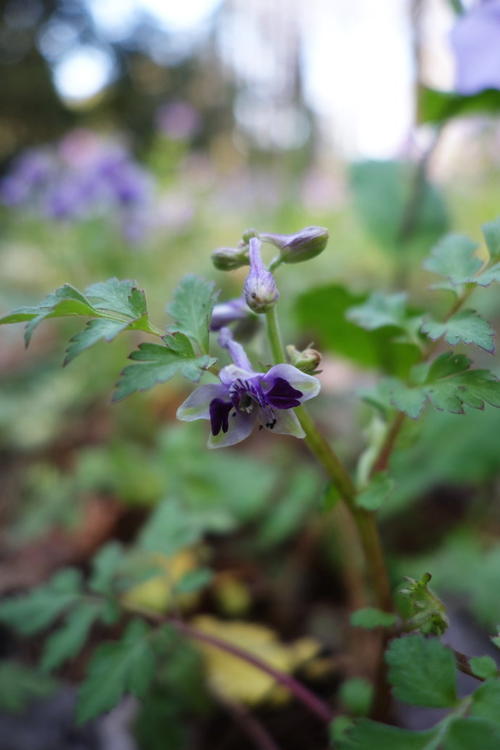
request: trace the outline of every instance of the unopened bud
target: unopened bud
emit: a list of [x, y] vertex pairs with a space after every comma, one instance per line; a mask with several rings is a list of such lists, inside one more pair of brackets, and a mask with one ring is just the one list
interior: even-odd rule
[[288, 345], [286, 349], [290, 363], [298, 369], [309, 374], [317, 373], [321, 360], [321, 354], [316, 350], [309, 347], [301, 351], [300, 351], [293, 345]]
[[321, 253], [325, 248], [329, 238], [329, 234], [327, 228], [316, 226], [311, 226], [305, 228], [294, 234], [282, 234], [260, 233], [261, 239], [275, 245], [280, 251], [280, 258], [282, 262], [289, 263], [295, 263], [305, 261], [315, 257]]
[[255, 237], [259, 237], [259, 233], [255, 229], [251, 228], [246, 230], [245, 230], [242, 235], [241, 244], [247, 246], [250, 240], [251, 239]]
[[211, 331], [216, 331], [238, 320], [247, 318], [251, 313], [245, 302], [242, 298], [236, 298], [215, 305], [212, 311], [210, 326]]
[[260, 252], [261, 242], [255, 237], [250, 239], [249, 246], [250, 271], [245, 282], [244, 291], [246, 303], [251, 310], [257, 313], [264, 313], [271, 309], [277, 301], [279, 297], [279, 293], [272, 273], [267, 269], [262, 260]]
[[218, 248], [212, 252], [212, 260], [213, 264], [218, 270], [227, 271], [236, 269], [249, 264], [248, 251], [248, 246], [238, 247], [239, 248], [227, 247], [222, 247]]

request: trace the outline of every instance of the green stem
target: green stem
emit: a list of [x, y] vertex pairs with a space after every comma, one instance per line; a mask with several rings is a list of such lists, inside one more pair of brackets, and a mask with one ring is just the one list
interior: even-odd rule
[[[357, 506], [355, 500], [357, 492], [354, 484], [346, 468], [326, 439], [318, 430], [314, 422], [303, 405], [294, 409], [304, 432], [307, 445], [333, 482], [354, 519], [359, 537], [364, 553], [366, 566], [370, 572], [377, 599], [378, 606], [385, 610], [390, 610], [392, 606], [390, 586], [376, 521], [374, 514]], [[267, 332], [274, 363], [287, 362], [281, 337], [277, 315], [276, 306], [266, 313]]]

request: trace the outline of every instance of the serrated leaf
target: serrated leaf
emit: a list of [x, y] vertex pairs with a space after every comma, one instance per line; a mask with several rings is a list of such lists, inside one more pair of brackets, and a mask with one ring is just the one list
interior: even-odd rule
[[484, 264], [475, 253], [478, 245], [465, 235], [455, 234], [448, 234], [433, 249], [430, 255], [424, 262], [424, 269], [445, 277], [454, 285], [461, 285], [473, 281], [475, 276]]
[[378, 723], [368, 719], [361, 719], [356, 721], [352, 729], [349, 729], [339, 745], [340, 750], [435, 750], [434, 740], [437, 736], [437, 730], [420, 731], [416, 732]]
[[486, 403], [500, 408], [500, 382], [494, 374], [487, 370], [470, 370], [470, 359], [462, 355], [457, 355], [452, 352], [447, 352], [439, 356], [427, 369], [427, 375], [419, 385], [409, 386], [400, 381], [392, 380], [381, 384], [381, 391], [398, 410], [402, 411], [412, 418], [417, 418], [421, 413], [427, 401], [437, 410], [458, 414], [464, 414], [464, 407], [483, 409]]
[[0, 621], [9, 625], [22, 634], [31, 635], [43, 629], [49, 625], [60, 615], [78, 601], [81, 594], [81, 575], [75, 569], [67, 569], [58, 573], [47, 583], [26, 594], [21, 594], [7, 599], [0, 603]]
[[472, 695], [472, 703], [470, 712], [472, 716], [479, 718], [487, 719], [500, 724], [500, 713], [499, 709], [500, 703], [500, 679], [495, 679], [488, 681], [479, 687]]
[[183, 278], [175, 291], [173, 300], [166, 310], [174, 318], [175, 324], [168, 330], [181, 332], [198, 345], [200, 351], [207, 354], [209, 345], [209, 327], [212, 310], [218, 296], [213, 282], [209, 282], [191, 273]]
[[495, 347], [494, 342], [495, 335], [493, 329], [490, 324], [473, 310], [468, 309], [458, 312], [446, 321], [441, 322], [430, 319], [424, 321], [421, 327], [421, 331], [434, 341], [442, 337], [451, 345], [455, 345], [459, 343], [474, 344], [491, 353], [494, 352]]
[[22, 712], [33, 699], [44, 697], [53, 692], [57, 685], [53, 679], [43, 674], [39, 671], [14, 661], [1, 661], [0, 666], [0, 709], [13, 713]]
[[101, 614], [103, 606], [100, 602], [91, 602], [87, 601], [79, 604], [70, 612], [63, 625], [46, 640], [41, 660], [40, 666], [43, 671], [50, 672], [78, 653], [84, 644], [93, 623]]
[[89, 583], [89, 588], [93, 591], [100, 594], [107, 595], [113, 593], [113, 581], [124, 559], [123, 547], [117, 542], [111, 542], [100, 548], [92, 561], [92, 574]]
[[442, 746], [443, 750], [474, 750], [475, 748], [482, 750], [497, 750], [500, 746], [500, 727], [496, 724], [484, 719], [471, 717], [469, 718], [458, 718], [453, 720], [449, 725], [445, 740]]
[[95, 310], [102, 312], [107, 312], [116, 313], [132, 319], [137, 319], [147, 314], [147, 309], [145, 297], [143, 290], [139, 289], [136, 282], [132, 280], [119, 280], [114, 277], [103, 282], [96, 283], [88, 287], [85, 291], [86, 296], [91, 302]]
[[368, 607], [357, 610], [350, 615], [350, 622], [352, 626], [368, 629], [372, 629], [382, 627], [391, 627], [397, 620], [396, 615], [372, 607]]
[[492, 221], [483, 224], [482, 229], [485, 240], [491, 259], [495, 261], [500, 261], [500, 217]]
[[122, 372], [113, 397], [114, 401], [120, 400], [137, 391], [148, 390], [157, 384], [166, 382], [176, 375], [180, 375], [193, 382], [198, 381], [205, 370], [214, 364], [216, 360], [207, 355], [197, 356], [188, 337], [182, 333], [175, 333], [165, 337], [165, 346], [148, 343], [140, 344], [138, 349], [130, 354], [130, 359], [142, 363], [127, 366]]
[[371, 511], [378, 510], [389, 498], [394, 487], [394, 482], [387, 472], [379, 472], [373, 478], [367, 486], [356, 496], [356, 504], [361, 507]]
[[131, 693], [140, 699], [145, 696], [154, 675], [156, 663], [154, 650], [149, 639], [150, 628], [143, 620], [132, 620], [120, 641], [100, 645], [94, 653], [89, 665], [87, 677], [80, 688], [76, 714], [78, 723], [82, 723], [114, 707], [125, 693]]
[[397, 699], [412, 705], [436, 708], [444, 708], [454, 706], [457, 700], [456, 687], [456, 668], [455, 659], [452, 651], [444, 646], [437, 639], [427, 639], [419, 635], [412, 635], [392, 641], [386, 653], [385, 657], [389, 667], [388, 678], [393, 688], [393, 693]]
[[127, 328], [129, 324], [125, 322], [101, 318], [88, 321], [84, 329], [71, 338], [65, 354], [64, 365], [68, 364], [78, 355], [86, 349], [92, 346], [102, 339], [108, 342], [114, 339], [116, 335]]
[[478, 657], [473, 657], [469, 659], [470, 666], [473, 672], [476, 676], [484, 679], [488, 679], [497, 676], [498, 670], [496, 662], [490, 656], [482, 656]]

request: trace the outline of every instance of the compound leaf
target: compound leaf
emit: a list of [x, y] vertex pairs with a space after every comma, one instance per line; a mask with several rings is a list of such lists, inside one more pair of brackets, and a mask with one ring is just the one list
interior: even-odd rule
[[52, 671], [79, 652], [84, 644], [93, 623], [101, 614], [103, 606], [100, 602], [82, 602], [72, 609], [68, 615], [63, 626], [49, 636], [45, 644], [40, 666], [43, 671]]
[[442, 337], [451, 345], [453, 346], [459, 343], [474, 344], [491, 353], [495, 351], [494, 340], [495, 334], [490, 324], [473, 310], [469, 309], [458, 312], [447, 320], [443, 322], [436, 321], [431, 319], [425, 320], [421, 327], [421, 331], [434, 341]]
[[168, 306], [167, 311], [174, 319], [175, 323], [169, 330], [182, 333], [194, 342], [202, 352], [207, 353], [209, 344], [209, 326], [212, 310], [218, 295], [213, 282], [209, 282], [193, 274], [189, 274], [183, 278], [175, 291], [172, 303]]

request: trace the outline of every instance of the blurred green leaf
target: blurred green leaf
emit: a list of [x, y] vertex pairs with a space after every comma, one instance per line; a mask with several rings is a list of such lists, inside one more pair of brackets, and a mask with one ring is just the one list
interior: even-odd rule
[[447, 92], [421, 86], [418, 95], [418, 114], [419, 122], [426, 123], [441, 124], [454, 117], [486, 113], [496, 114], [500, 109], [500, 92], [495, 89], [489, 89], [472, 95], [466, 96], [451, 92]]
[[175, 584], [174, 589], [175, 594], [182, 594], [194, 592], [204, 588], [212, 582], [213, 578], [213, 572], [208, 568], [197, 568], [199, 569], [189, 571]]
[[[419, 247], [427, 247], [438, 239], [448, 229], [448, 219], [447, 210], [442, 196], [438, 189], [424, 178], [417, 192], [417, 167], [411, 163], [399, 161], [381, 161], [371, 160], [352, 164], [350, 170], [350, 181], [355, 207], [363, 224], [367, 230], [382, 247], [395, 251], [400, 252], [404, 244], [410, 243]], [[413, 211], [411, 236], [405, 237], [405, 226], [409, 221], [409, 211]]]
[[456, 718], [449, 725], [443, 745], [443, 750], [474, 750], [480, 748], [480, 750], [497, 750], [500, 746], [500, 726], [484, 719], [471, 717], [467, 718]]
[[394, 326], [372, 331], [365, 330], [346, 319], [347, 311], [366, 302], [369, 296], [365, 294], [355, 294], [340, 285], [329, 285], [313, 289], [299, 296], [296, 305], [296, 314], [300, 325], [316, 343], [317, 348], [325, 348], [337, 354], [342, 355], [366, 367], [380, 369], [385, 372], [402, 376], [406, 375], [410, 367], [418, 361], [421, 355], [418, 347], [413, 344], [401, 343], [395, 340], [401, 333], [400, 329]]
[[483, 223], [482, 230], [491, 259], [495, 261], [500, 261], [500, 217], [492, 221], [484, 224]]
[[373, 684], [364, 678], [352, 678], [343, 682], [339, 691], [339, 698], [343, 706], [349, 713], [360, 716], [366, 715], [369, 713], [373, 697]]
[[488, 265], [483, 262], [476, 254], [477, 244], [464, 235], [456, 234], [449, 234], [442, 239], [433, 249], [423, 265], [425, 269], [442, 276], [448, 280], [445, 284], [435, 284], [433, 288], [442, 288], [451, 289], [457, 292], [466, 284], [475, 284], [481, 286], [488, 286], [492, 283], [500, 281], [500, 262]]
[[184, 547], [192, 544], [199, 540], [202, 532], [202, 528], [193, 515], [176, 499], [172, 498], [164, 501], [157, 506], [140, 532], [137, 543], [140, 548], [149, 552], [161, 554], [168, 558]]
[[421, 331], [434, 341], [442, 337], [451, 345], [453, 346], [459, 343], [474, 344], [491, 353], [494, 351], [495, 347], [494, 341], [495, 333], [489, 322], [482, 318], [474, 310], [468, 309], [456, 313], [445, 321], [441, 322], [430, 319], [426, 319], [421, 327]]
[[437, 736], [437, 730], [432, 730], [421, 732], [414, 732], [374, 722], [368, 719], [361, 719], [354, 724], [353, 728], [347, 731], [339, 746], [341, 750], [433, 750]]
[[[469, 659], [469, 664], [474, 674], [480, 678], [487, 679], [497, 676], [498, 670], [496, 662], [490, 656], [481, 656], [479, 657], [473, 657]], [[500, 713], [499, 715], [499, 721], [500, 719]]]
[[195, 275], [190, 274], [183, 278], [175, 291], [172, 303], [168, 306], [167, 311], [175, 319], [175, 324], [168, 329], [172, 332], [180, 332], [192, 340], [203, 353], [208, 353], [209, 343], [209, 327], [212, 310], [218, 296], [213, 282], [209, 282]]
[[56, 683], [53, 679], [37, 670], [15, 661], [1, 661], [0, 666], [0, 709], [14, 713], [21, 713], [33, 699], [45, 697], [51, 694], [56, 689]]
[[361, 507], [371, 511], [377, 511], [387, 501], [394, 487], [394, 480], [385, 472], [379, 472], [373, 478], [368, 485], [360, 491], [356, 498], [356, 504]]
[[471, 715], [475, 717], [490, 720], [500, 725], [500, 714], [499, 710], [500, 702], [500, 679], [489, 680], [474, 691], [472, 698]]
[[397, 616], [393, 614], [372, 607], [368, 607], [357, 610], [350, 615], [350, 622], [352, 626], [368, 629], [372, 629], [382, 627], [387, 628], [395, 624], [397, 620]]
[[30, 635], [43, 629], [49, 625], [60, 615], [78, 601], [81, 594], [81, 576], [75, 569], [67, 568], [53, 576], [50, 581], [26, 594], [20, 594], [0, 602], [0, 621], [9, 625], [22, 634]]
[[101, 614], [103, 607], [102, 603], [98, 602], [84, 601], [75, 606], [68, 615], [63, 625], [46, 640], [40, 664], [41, 670], [49, 672], [55, 669], [78, 653], [86, 641], [91, 627], [94, 622]]
[[392, 641], [386, 652], [386, 660], [389, 666], [388, 678], [393, 688], [393, 693], [397, 699], [412, 705], [439, 708], [453, 707], [457, 702], [456, 686], [456, 670], [455, 659], [452, 651], [444, 646], [436, 639], [427, 639], [419, 635], [409, 635]]
[[130, 355], [130, 359], [142, 363], [127, 366], [122, 372], [113, 397], [114, 401], [120, 400], [137, 391], [147, 390], [159, 383], [164, 383], [176, 375], [180, 375], [193, 382], [198, 381], [205, 370], [217, 361], [207, 355], [199, 356], [195, 355], [192, 345], [188, 337], [182, 333], [175, 333], [165, 337], [165, 346], [149, 343], [143, 343]]
[[117, 574], [124, 559], [124, 552], [122, 546], [117, 542], [109, 542], [100, 548], [92, 560], [92, 574], [89, 583], [90, 590], [103, 595], [108, 595], [113, 593], [113, 583], [114, 579]]
[[114, 707], [125, 693], [131, 693], [139, 698], [144, 697], [154, 676], [156, 664], [155, 654], [149, 637], [151, 630], [143, 620], [132, 620], [119, 642], [101, 644], [95, 651], [90, 662], [86, 678], [80, 688], [76, 714], [78, 724], [80, 724]]

